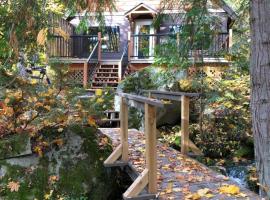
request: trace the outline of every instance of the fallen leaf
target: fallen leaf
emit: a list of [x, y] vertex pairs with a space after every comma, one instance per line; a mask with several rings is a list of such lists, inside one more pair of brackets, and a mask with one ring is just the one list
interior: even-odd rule
[[12, 182], [9, 182], [7, 186], [10, 190], [12, 192], [18, 192], [18, 191], [20, 187], [20, 183], [18, 182], [10, 181]]
[[225, 194], [227, 194], [236, 195], [240, 193], [240, 188], [238, 186], [232, 185], [225, 185], [227, 186], [223, 186], [219, 188], [219, 192]]

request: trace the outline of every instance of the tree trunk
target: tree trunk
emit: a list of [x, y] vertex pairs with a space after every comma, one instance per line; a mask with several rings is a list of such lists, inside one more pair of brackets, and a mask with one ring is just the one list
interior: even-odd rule
[[267, 196], [270, 200], [270, 0], [251, 0], [251, 39], [252, 43], [251, 48], [251, 84], [252, 94], [251, 99], [252, 117], [252, 121], [255, 144], [255, 151], [256, 165], [261, 186], [260, 194], [263, 196]]

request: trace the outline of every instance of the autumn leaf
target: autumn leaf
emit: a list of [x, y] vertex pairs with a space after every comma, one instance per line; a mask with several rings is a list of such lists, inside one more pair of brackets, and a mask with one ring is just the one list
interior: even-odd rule
[[64, 38], [64, 40], [68, 40], [70, 37], [70, 35], [64, 31], [64, 30], [59, 27], [55, 28], [53, 28], [54, 33], [55, 33]]
[[54, 184], [55, 182], [59, 181], [59, 177], [54, 175], [53, 175], [49, 177], [49, 182], [50, 184]]
[[40, 158], [41, 157], [43, 156], [43, 152], [41, 147], [40, 146], [36, 146], [34, 149], [34, 152], [38, 154]]
[[63, 146], [64, 141], [62, 140], [64, 139], [59, 138], [61, 139], [56, 139], [52, 142], [55, 144], [60, 147]]
[[236, 195], [240, 193], [240, 188], [238, 186], [232, 185], [225, 185], [227, 186], [223, 186], [219, 188], [219, 192], [225, 194]]
[[89, 117], [88, 118], [88, 124], [91, 126], [96, 126], [96, 120], [91, 116]]
[[20, 183], [18, 182], [10, 181], [12, 182], [9, 182], [7, 186], [10, 190], [12, 192], [18, 192], [18, 191], [20, 187]]
[[37, 37], [37, 41], [38, 45], [44, 46], [46, 42], [47, 35], [48, 29], [44, 28], [45, 29], [41, 29], [38, 34]]

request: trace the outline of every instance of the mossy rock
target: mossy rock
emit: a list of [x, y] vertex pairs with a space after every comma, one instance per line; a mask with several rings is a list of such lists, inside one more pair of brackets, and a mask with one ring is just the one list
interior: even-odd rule
[[[61, 148], [53, 147], [40, 158], [38, 163], [33, 166], [23, 167], [25, 166], [12, 165], [6, 161], [0, 161], [0, 173], [2, 168], [6, 172], [2, 175], [0, 185], [0, 200], [31, 200], [35, 199], [42, 200], [46, 197], [50, 200], [62, 198], [67, 199], [103, 200], [110, 199], [110, 195], [114, 193], [116, 188], [118, 187], [116, 173], [107, 173], [102, 161], [108, 157], [112, 150], [109, 145], [102, 148], [99, 145], [99, 136], [96, 129], [89, 127], [73, 126], [66, 129], [62, 135], [64, 142], [63, 146]], [[7, 184], [12, 181], [18, 182], [20, 186], [18, 191], [11, 191]], [[56, 132], [52, 131], [52, 135], [58, 131], [56, 129]]]
[[6, 159], [9, 158], [32, 154], [31, 147], [30, 136], [27, 134], [14, 134], [16, 135], [12, 135], [0, 140], [0, 160]]

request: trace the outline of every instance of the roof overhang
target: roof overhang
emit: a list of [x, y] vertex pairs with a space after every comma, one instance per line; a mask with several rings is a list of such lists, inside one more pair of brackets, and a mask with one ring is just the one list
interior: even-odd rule
[[132, 18], [134, 18], [141, 15], [149, 15], [153, 16], [157, 14], [158, 13], [157, 10], [154, 9], [147, 5], [143, 3], [141, 3], [139, 4], [127, 12], [125, 13], [125, 17]]

